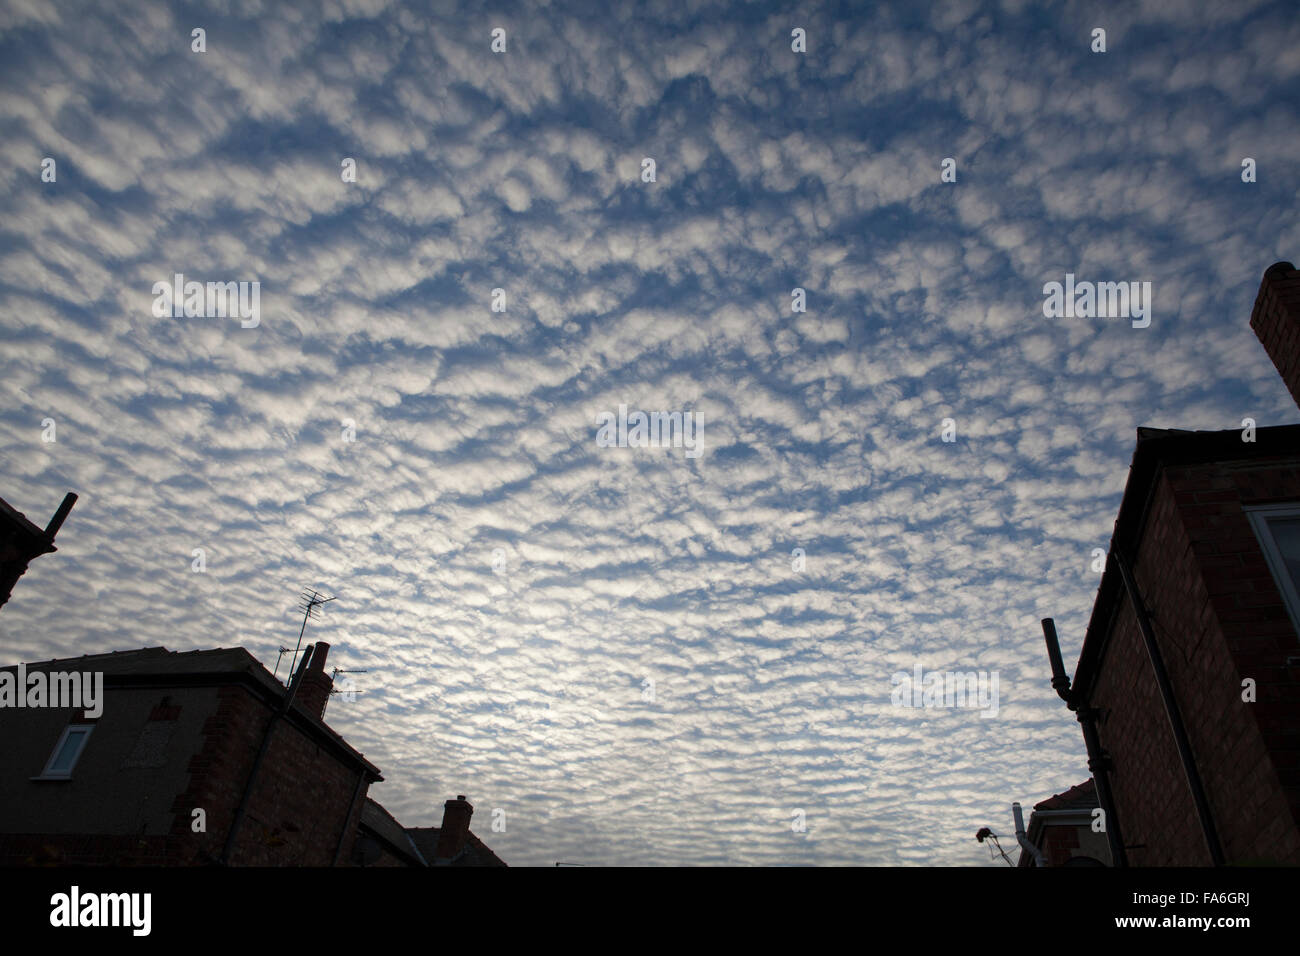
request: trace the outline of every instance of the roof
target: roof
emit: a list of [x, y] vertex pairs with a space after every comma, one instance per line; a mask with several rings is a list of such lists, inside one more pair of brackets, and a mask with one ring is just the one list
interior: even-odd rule
[[[1234, 462], [1258, 459], [1295, 457], [1300, 450], [1300, 424], [1256, 428], [1255, 442], [1243, 442], [1240, 428], [1221, 431], [1195, 431], [1141, 427], [1137, 429], [1137, 442], [1108, 553], [1111, 557], [1120, 551], [1132, 558], [1141, 539], [1158, 480], [1166, 467], [1217, 462]], [[1113, 560], [1107, 560], [1072, 683], [1071, 694], [1079, 700], [1086, 700], [1111, 631], [1111, 624], [1123, 593], [1122, 580]]]
[[[1099, 805], [1093, 777], [1084, 782], [1034, 805], [1026, 830], [1026, 839], [1036, 847], [1043, 849], [1044, 827], [1057, 825], [1074, 826], [1091, 822], [1092, 813]], [[1017, 866], [1031, 866], [1031, 855], [1022, 850]]]
[[[473, 866], [504, 867], [508, 865], [485, 845], [473, 832], [469, 830], [466, 843], [460, 854], [445, 865], [456, 866]], [[440, 827], [427, 827], [425, 828], [407, 828], [407, 833], [426, 859], [432, 861], [436, 859], [436, 851]]]
[[[242, 647], [176, 652], [162, 646], [28, 663], [24, 665], [28, 672], [44, 670], [103, 672], [106, 687], [140, 687], [210, 686], [238, 682], [269, 704], [281, 703], [288, 690], [251, 654]], [[286, 717], [298, 729], [322, 742], [346, 762], [365, 772], [372, 781], [382, 780], [379, 770], [337, 733], [295, 701]], [[15, 672], [17, 664], [0, 669]]]
[[1034, 805], [1034, 811], [1071, 810], [1090, 810], [1100, 805], [1096, 794], [1094, 780], [1090, 778], [1084, 782]]
[[424, 866], [430, 865], [415, 844], [408, 832], [401, 825], [384, 807], [372, 798], [368, 796], [362, 808], [360, 825], [388, 845], [392, 852], [417, 865]]

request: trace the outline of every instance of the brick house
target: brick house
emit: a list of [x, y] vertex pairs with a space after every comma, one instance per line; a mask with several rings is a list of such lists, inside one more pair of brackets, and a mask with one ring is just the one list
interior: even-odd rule
[[176, 653], [160, 647], [0, 668], [11, 687], [17, 675], [43, 673], [52, 687], [54, 674], [102, 674], [102, 699], [84, 706], [0, 706], [0, 739], [5, 741], [5, 761], [0, 764], [0, 864], [337, 866], [361, 863], [359, 844], [379, 838], [398, 865], [429, 866], [401, 827], [368, 794], [369, 786], [383, 779], [378, 769], [323, 722], [333, 682], [324, 669], [329, 644], [312, 644], [287, 688], [243, 648]]
[[[1065, 677], [1052, 621], [1043, 621], [1055, 687], [1081, 722], [1100, 805], [1106, 811], [1111, 857], [1120, 865], [1202, 865], [1300, 862], [1300, 425], [1210, 432], [1141, 428], [1103, 574], [1073, 680]], [[1300, 405], [1300, 274], [1290, 263], [1278, 263], [1266, 271], [1250, 320], [1253, 328]]]
[[[1094, 811], [1099, 805], [1093, 779], [1089, 780], [1035, 805], [1027, 828], [1026, 839], [1040, 852], [1045, 866], [1106, 866], [1111, 864], [1108, 841], [1103, 833], [1093, 831]], [[1019, 867], [1034, 866], [1033, 857], [1023, 849], [1018, 862]]]

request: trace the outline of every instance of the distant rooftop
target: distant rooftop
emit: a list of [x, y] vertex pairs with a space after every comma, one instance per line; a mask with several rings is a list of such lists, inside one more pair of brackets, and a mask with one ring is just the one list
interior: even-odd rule
[[[471, 831], [467, 835], [466, 843], [461, 853], [447, 865], [453, 866], [508, 866]], [[406, 828], [407, 832], [426, 860], [435, 861], [440, 828], [436, 827]]]

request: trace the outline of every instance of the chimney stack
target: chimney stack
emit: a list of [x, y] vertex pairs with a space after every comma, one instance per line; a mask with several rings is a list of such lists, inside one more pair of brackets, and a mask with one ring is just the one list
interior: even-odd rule
[[330, 645], [319, 641], [314, 644], [314, 650], [307, 671], [302, 678], [295, 700], [314, 717], [323, 721], [325, 711], [332, 689], [332, 678], [324, 672], [324, 667]]
[[446, 800], [444, 807], [444, 815], [435, 852], [435, 862], [445, 864], [457, 857], [463, 850], [467, 841], [473, 808], [467, 801], [464, 795], [458, 795], [455, 800]]
[[1251, 325], [1284, 381], [1296, 403], [1300, 406], [1300, 273], [1292, 263], [1283, 261], [1274, 264], [1265, 271], [1251, 316]]

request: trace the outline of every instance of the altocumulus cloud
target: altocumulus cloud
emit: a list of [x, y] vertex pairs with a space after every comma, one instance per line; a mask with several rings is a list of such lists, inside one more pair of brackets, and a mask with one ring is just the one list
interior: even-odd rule
[[[1026, 3], [875, 6], [657, 3], [445, 8], [340, 0], [328, 4], [114, 5], [9, 2], [0, 14], [0, 330], [0, 495], [39, 516], [68, 488], [83, 494], [52, 559], [35, 564], [0, 618], [6, 657], [27, 660], [145, 646], [246, 646], [267, 664], [294, 635], [293, 603], [304, 583], [341, 594], [316, 629], [339, 666], [367, 670], [360, 697], [331, 704], [330, 722], [386, 771], [376, 795], [407, 825], [436, 825], [446, 796], [469, 793], [487, 841], [510, 863], [988, 863], [974, 829], [1008, 827], [1008, 802], [1043, 798], [1087, 776], [1079, 735], [1047, 684], [1037, 618], [1054, 615], [1073, 654], [1096, 590], [1090, 551], [1106, 545], [1138, 424], [1220, 429], [1287, 418], [1287, 397], [1245, 323], [1262, 268], [1295, 252], [1300, 28], [1286, 3], [1126, 3], [1046, 12]], [[1152, 282], [1152, 323], [1043, 317], [1042, 285], [1064, 277]], [[178, 273], [200, 281], [259, 281], [262, 321], [152, 316], [150, 287]], [[890, 676], [923, 667], [999, 673], [1000, 711], [893, 708]], [[597, 447], [596, 416], [619, 407], [700, 413], [705, 450]], [[506, 810], [507, 832], [489, 833], [490, 808]], [[1107, 29], [1107, 53], [1089, 50], [1093, 28]], [[1257, 160], [1258, 182], [1241, 182], [1242, 158]]]

